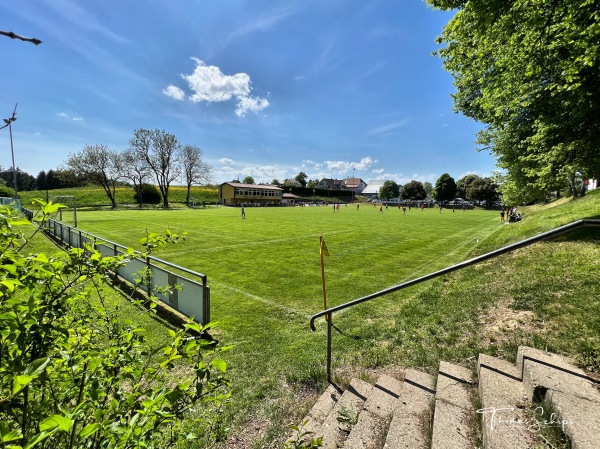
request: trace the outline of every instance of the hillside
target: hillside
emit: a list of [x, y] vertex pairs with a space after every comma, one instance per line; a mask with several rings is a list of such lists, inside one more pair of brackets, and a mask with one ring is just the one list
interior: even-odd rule
[[[104, 190], [100, 187], [90, 186], [89, 187], [61, 189], [47, 191], [31, 191], [19, 192], [19, 195], [22, 200], [23, 204], [28, 204], [33, 198], [47, 199], [47, 194], [50, 201], [54, 200], [58, 197], [63, 196], [75, 196], [77, 207], [92, 207], [111, 206]], [[218, 187], [214, 186], [192, 186], [190, 195], [198, 204], [204, 201], [208, 203], [214, 203], [218, 201]], [[115, 197], [118, 206], [129, 207], [138, 207], [134, 199], [134, 191], [132, 187], [128, 186], [117, 187]], [[185, 203], [187, 188], [183, 186], [171, 186], [169, 190], [169, 201], [175, 206], [180, 206]]]

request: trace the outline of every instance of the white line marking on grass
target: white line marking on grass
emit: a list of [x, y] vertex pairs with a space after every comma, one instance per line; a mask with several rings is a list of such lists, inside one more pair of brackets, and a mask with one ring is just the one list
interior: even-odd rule
[[[286, 242], [307, 241], [310, 239], [314, 239], [317, 254], [318, 254], [319, 240], [319, 234], [314, 234], [308, 235], [293, 237], [278, 238], [258, 241], [247, 241], [240, 243], [233, 243], [220, 246], [203, 247], [203, 252], [219, 252], [234, 248], [243, 248], [259, 246], [269, 246], [278, 243]], [[341, 234], [348, 234], [353, 231], [348, 230], [339, 230], [325, 233], [329, 236]]]
[[222, 283], [217, 281], [211, 280], [211, 284], [220, 286], [221, 287], [235, 292], [246, 296], [257, 301], [264, 303], [293, 314], [300, 315], [308, 319], [313, 315], [298, 310], [261, 297], [247, 292], [239, 289], [228, 284]]

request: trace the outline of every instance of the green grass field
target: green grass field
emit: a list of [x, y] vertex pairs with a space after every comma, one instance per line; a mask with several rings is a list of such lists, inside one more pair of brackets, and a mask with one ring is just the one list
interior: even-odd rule
[[[188, 231], [187, 241], [161, 252], [156, 256], [207, 274], [211, 288], [212, 319], [220, 322], [214, 336], [235, 346], [227, 356], [234, 389], [230, 407], [221, 414], [223, 421], [256, 447], [279, 447], [289, 423], [298, 423], [325, 380], [325, 322], [319, 322], [317, 333], [309, 331], [309, 317], [323, 308], [318, 237], [323, 234], [332, 257], [325, 257], [328, 305], [332, 306], [363, 296], [580, 218], [600, 218], [600, 192], [595, 192], [582, 199], [526, 208], [524, 222], [501, 226], [498, 211], [472, 210], [467, 212], [435, 209], [401, 211], [392, 207], [381, 215], [378, 208], [345, 206], [335, 213], [331, 207], [281, 208], [246, 208], [247, 219], [242, 221], [239, 209], [218, 207], [209, 209], [79, 211], [79, 227], [89, 232], [132, 247], [146, 230], [157, 232], [167, 229]], [[342, 385], [355, 375], [368, 378], [382, 371], [394, 372], [399, 367], [418, 367], [433, 373], [441, 359], [472, 367], [478, 352], [514, 358], [516, 345], [528, 344], [572, 355], [587, 368], [600, 370], [600, 298], [596, 272], [600, 266], [599, 231], [593, 230], [530, 247], [344, 311], [334, 316], [334, 379]], [[163, 323], [145, 323], [156, 339], [165, 331]]]

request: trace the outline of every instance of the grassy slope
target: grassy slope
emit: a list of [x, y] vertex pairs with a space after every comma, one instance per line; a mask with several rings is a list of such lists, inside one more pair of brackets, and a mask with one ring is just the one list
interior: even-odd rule
[[[334, 215], [331, 208], [247, 209], [248, 220], [241, 221], [238, 208], [158, 212], [159, 227], [182, 227], [190, 232], [187, 243], [160, 256], [209, 274], [213, 318], [220, 322], [218, 338], [237, 345], [228, 357], [234, 382], [234, 398], [225, 420], [240, 424], [249, 419], [262, 437], [255, 435], [255, 447], [276, 447], [290, 422], [298, 422], [324, 378], [324, 325], [313, 335], [307, 327], [309, 315], [320, 309], [321, 295], [317, 244], [319, 233], [324, 235], [332, 255], [326, 262], [329, 305], [341, 303], [580, 218], [600, 217], [600, 192], [593, 192], [583, 199], [527, 208], [525, 222], [500, 226], [497, 212], [412, 211], [405, 217], [395, 209], [382, 215], [366, 207], [357, 212], [351, 206]], [[527, 344], [569, 354], [590, 368], [598, 369], [600, 357], [600, 311], [597, 274], [600, 263], [599, 230], [581, 232], [561, 240], [539, 244], [381, 299], [335, 317], [335, 322], [341, 333], [334, 334], [334, 363], [337, 380], [342, 383], [357, 374], [368, 377], [378, 370], [394, 371], [397, 366], [415, 366], [434, 372], [440, 359], [471, 366], [478, 351], [514, 358], [516, 345]], [[157, 229], [157, 212], [117, 211], [108, 213], [88, 212], [80, 214], [80, 226], [123, 243], [133, 244], [143, 228]], [[161, 334], [161, 327], [155, 325], [149, 332]]]
[[[102, 206], [109, 206], [110, 203], [106, 194], [101, 187], [90, 186], [82, 188], [57, 189], [48, 191], [48, 199], [51, 200], [59, 196], [76, 196], [77, 207]], [[195, 199], [199, 204], [203, 201], [210, 202], [214, 202], [218, 201], [218, 187], [192, 186], [190, 193], [190, 197]], [[134, 191], [132, 187], [117, 187], [115, 195], [118, 206], [135, 206]], [[171, 186], [169, 190], [169, 201], [175, 205], [178, 203], [185, 203], [187, 188], [182, 186]], [[34, 198], [46, 199], [46, 191], [27, 191], [18, 193], [25, 206]]]

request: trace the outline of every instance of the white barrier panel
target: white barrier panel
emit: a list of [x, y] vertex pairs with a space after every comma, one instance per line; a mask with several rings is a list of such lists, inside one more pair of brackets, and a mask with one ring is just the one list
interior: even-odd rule
[[[210, 321], [209, 289], [205, 284], [206, 280], [202, 283], [194, 281], [160, 267], [150, 264], [140, 259], [132, 258], [126, 264], [118, 269], [118, 275], [147, 293], [149, 292], [149, 286], [145, 283], [139, 283], [143, 271], [149, 268], [152, 279], [151, 284], [152, 293], [162, 302], [189, 317], [193, 317], [195, 321], [205, 324]], [[103, 240], [90, 234], [83, 233], [76, 228], [72, 228], [56, 220], [48, 220], [46, 230], [67, 245], [72, 247], [83, 248], [86, 244], [95, 245], [96, 250], [104, 257], [112, 257], [124, 254], [124, 248], [117, 244]], [[167, 262], [157, 260], [161, 263], [171, 265]], [[177, 286], [182, 289], [175, 288]]]
[[146, 283], [140, 283], [141, 274], [147, 267], [146, 263], [138, 259], [130, 259], [126, 266], [121, 266], [118, 270], [118, 274], [125, 279], [139, 288], [143, 290], [147, 293], [148, 291], [148, 287]]

